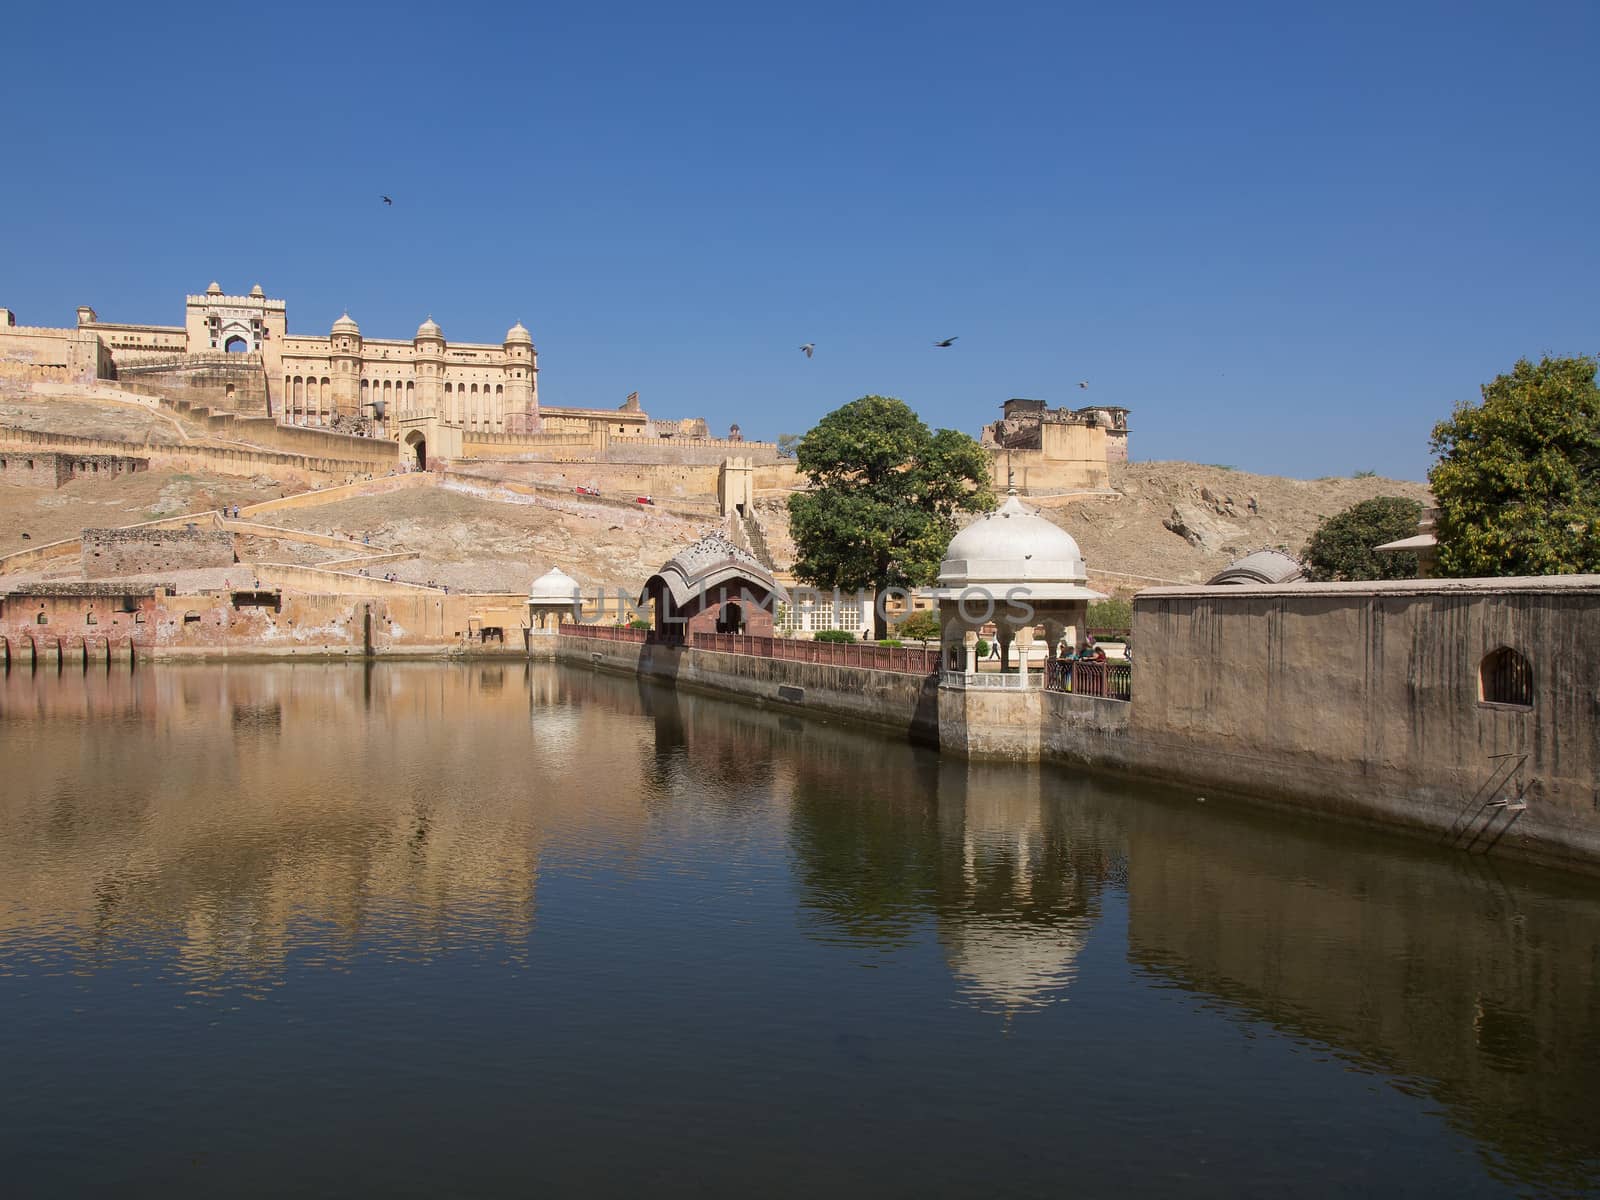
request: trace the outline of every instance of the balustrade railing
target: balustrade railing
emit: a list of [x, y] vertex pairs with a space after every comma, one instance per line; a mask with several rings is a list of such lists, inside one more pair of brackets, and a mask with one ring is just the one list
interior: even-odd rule
[[1046, 690], [1124, 701], [1131, 701], [1131, 664], [1126, 662], [1103, 662], [1072, 660], [1051, 660], [1047, 665], [1045, 684]]

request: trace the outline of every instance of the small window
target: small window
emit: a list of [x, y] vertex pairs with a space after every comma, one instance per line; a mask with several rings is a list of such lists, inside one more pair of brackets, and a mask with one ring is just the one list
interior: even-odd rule
[[1502, 647], [1493, 651], [1482, 660], [1479, 671], [1480, 703], [1531, 708], [1533, 703], [1532, 667], [1527, 659], [1516, 651], [1507, 647]]

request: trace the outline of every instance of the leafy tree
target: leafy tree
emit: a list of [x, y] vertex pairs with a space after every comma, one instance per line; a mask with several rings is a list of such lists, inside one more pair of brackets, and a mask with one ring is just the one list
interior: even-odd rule
[[1418, 501], [1401, 497], [1384, 496], [1362, 501], [1322, 521], [1302, 552], [1308, 578], [1317, 581], [1395, 579], [1416, 578], [1418, 567], [1415, 553], [1376, 553], [1373, 547], [1416, 535], [1423, 507]]
[[[799, 441], [797, 463], [809, 479], [809, 490], [789, 497], [791, 531], [798, 553], [793, 572], [802, 581], [821, 588], [863, 589], [912, 588], [933, 582], [944, 550], [956, 530], [955, 512], [986, 510], [993, 506], [988, 453], [970, 436], [951, 430], [931, 431], [903, 401], [869, 394], [828, 414]], [[885, 637], [887, 623], [881, 605], [875, 605], [873, 637]]]
[[1087, 627], [1097, 629], [1110, 629], [1125, 630], [1131, 628], [1132, 612], [1131, 602], [1124, 598], [1113, 597], [1102, 601], [1091, 602], [1087, 609]]
[[801, 435], [790, 433], [780, 433], [777, 438], [777, 452], [781, 457], [795, 459], [798, 445], [801, 439]]
[[909, 639], [936, 640], [940, 637], [941, 627], [940, 617], [937, 611], [929, 609], [917, 611], [906, 617], [898, 626], [896, 632], [899, 637]]
[[1544, 358], [1536, 365], [1524, 360], [1483, 387], [1481, 405], [1458, 404], [1451, 418], [1434, 427], [1431, 446], [1439, 459], [1428, 475], [1440, 511], [1436, 525], [1439, 575], [1455, 577], [1557, 574], [1600, 571], [1600, 391], [1595, 382], [1596, 358]]

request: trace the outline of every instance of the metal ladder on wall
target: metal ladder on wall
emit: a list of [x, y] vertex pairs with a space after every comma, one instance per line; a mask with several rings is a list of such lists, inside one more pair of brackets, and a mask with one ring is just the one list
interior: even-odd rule
[[1514, 792], [1506, 790], [1528, 757], [1527, 752], [1507, 752], [1488, 756], [1493, 765], [1491, 772], [1462, 808], [1443, 840], [1445, 844], [1470, 853], [1487, 854], [1528, 807], [1520, 786]]

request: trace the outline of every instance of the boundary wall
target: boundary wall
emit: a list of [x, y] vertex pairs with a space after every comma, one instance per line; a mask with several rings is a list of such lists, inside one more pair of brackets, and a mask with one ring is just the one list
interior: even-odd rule
[[628, 674], [643, 675], [709, 694], [742, 696], [766, 704], [867, 723], [905, 735], [915, 741], [932, 744], [938, 741], [937, 677], [699, 650], [679, 645], [593, 637], [563, 633], [555, 639], [555, 657], [561, 661]]

